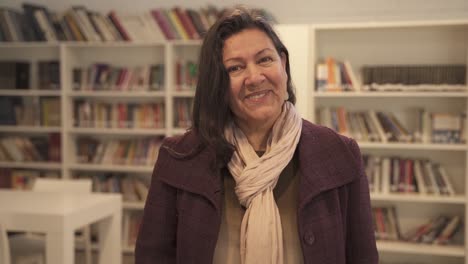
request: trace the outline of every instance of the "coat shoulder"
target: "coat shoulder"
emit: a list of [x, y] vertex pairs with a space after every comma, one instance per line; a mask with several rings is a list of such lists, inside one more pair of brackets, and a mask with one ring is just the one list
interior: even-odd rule
[[317, 139], [321, 142], [329, 142], [331, 141], [339, 144], [341, 143], [345, 143], [343, 144], [352, 146], [350, 145], [356, 144], [355, 140], [349, 137], [342, 135], [338, 133], [332, 129], [327, 127], [312, 123], [310, 121], [304, 120], [303, 121], [303, 135], [307, 136], [309, 135]]
[[345, 151], [351, 154], [356, 163], [356, 165], [360, 165], [361, 159], [361, 153], [358, 145], [356, 141], [349, 137], [340, 134], [330, 128], [312, 123], [306, 120], [303, 120], [303, 132], [304, 142], [308, 142], [311, 141], [315, 142], [319, 142], [318, 147], [323, 148], [328, 150], [339, 151]]
[[161, 148], [167, 151], [170, 156], [174, 158], [187, 158], [192, 157], [201, 151], [203, 147], [202, 141], [200, 139], [196, 131], [192, 130], [188, 130], [182, 135], [174, 136], [165, 138], [162, 143]]

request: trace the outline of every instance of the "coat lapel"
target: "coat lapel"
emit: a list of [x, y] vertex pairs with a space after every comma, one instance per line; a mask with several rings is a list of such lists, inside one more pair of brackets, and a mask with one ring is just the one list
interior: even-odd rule
[[311, 200], [320, 193], [333, 188], [341, 186], [357, 178], [359, 174], [358, 169], [355, 164], [352, 154], [343, 138], [327, 128], [321, 127], [304, 120], [302, 132], [298, 147], [299, 155], [299, 169], [302, 176], [299, 191], [299, 211]]
[[160, 178], [162, 181], [176, 188], [203, 196], [210, 201], [217, 210], [220, 210], [221, 204], [221, 179], [219, 171], [214, 171], [210, 165], [215, 158], [215, 151], [209, 147], [204, 147], [199, 153], [184, 159], [183, 154], [191, 153], [197, 149], [200, 144], [195, 132], [191, 131], [181, 137], [173, 139], [171, 142], [162, 146], [163, 150], [168, 152], [168, 155], [164, 155], [164, 164], [161, 164], [160, 168], [167, 168], [167, 173], [161, 173]]

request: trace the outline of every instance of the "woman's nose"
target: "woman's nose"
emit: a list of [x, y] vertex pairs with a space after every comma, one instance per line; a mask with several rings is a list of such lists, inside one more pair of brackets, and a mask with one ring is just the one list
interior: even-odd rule
[[264, 74], [261, 68], [256, 65], [254, 66], [249, 66], [247, 69], [246, 73], [247, 75], [245, 81], [245, 85], [249, 87], [252, 86], [257, 86], [259, 85], [266, 79]]

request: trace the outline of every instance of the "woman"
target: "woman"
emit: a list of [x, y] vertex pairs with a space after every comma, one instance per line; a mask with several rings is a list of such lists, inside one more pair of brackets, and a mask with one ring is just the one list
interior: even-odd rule
[[367, 180], [363, 170], [359, 148], [353, 140], [339, 135], [327, 128], [318, 126], [300, 118], [294, 107], [295, 99], [290, 75], [288, 51], [268, 23], [248, 10], [238, 8], [215, 23], [207, 33], [202, 45], [199, 64], [199, 78], [194, 102], [193, 127], [185, 135], [166, 139], [163, 144], [155, 168], [135, 252], [136, 264], [163, 263], [314, 263], [378, 263], [378, 258], [373, 233]]

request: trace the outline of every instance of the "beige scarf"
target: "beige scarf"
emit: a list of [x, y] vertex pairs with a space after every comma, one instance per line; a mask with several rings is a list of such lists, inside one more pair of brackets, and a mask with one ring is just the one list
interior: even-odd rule
[[241, 264], [263, 263], [280, 264], [284, 263], [283, 250], [282, 225], [277, 205], [273, 196], [273, 190], [277, 183], [279, 176], [293, 156], [300, 137], [302, 126], [302, 120], [292, 104], [287, 101], [283, 104], [282, 113], [276, 121], [267, 142], [267, 148], [265, 154], [259, 157], [242, 131], [232, 122], [225, 131], [226, 139], [237, 148], [227, 166], [236, 182], [235, 192], [241, 204], [247, 208], [241, 224], [240, 244]]

